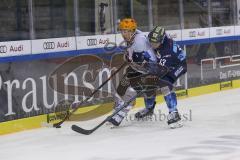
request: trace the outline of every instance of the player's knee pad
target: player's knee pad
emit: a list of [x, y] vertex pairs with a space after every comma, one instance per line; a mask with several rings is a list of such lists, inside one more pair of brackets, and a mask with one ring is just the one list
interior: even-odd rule
[[129, 101], [131, 98], [137, 95], [137, 92], [131, 87], [129, 87], [126, 91], [123, 97], [122, 98], [125, 102]]
[[117, 110], [122, 109], [117, 113], [123, 117], [125, 117], [125, 114], [126, 116], [128, 112], [132, 107], [132, 105], [129, 105], [123, 108], [122, 108], [124, 105], [124, 101], [121, 99], [117, 99], [114, 104], [113, 108], [114, 112]]
[[[115, 101], [114, 108], [115, 110], [122, 106], [124, 103], [124, 102], [128, 102], [132, 97], [136, 96], [137, 93], [136, 92], [133, 88], [129, 87], [126, 89], [126, 90], [125, 94], [122, 96], [121, 96], [116, 93], [114, 96]], [[128, 107], [124, 107], [129, 110], [130, 110], [134, 104], [135, 103], [133, 100], [133, 103], [132, 101]]]
[[160, 88], [162, 94], [165, 96], [170, 94], [172, 90], [173, 89], [168, 86], [165, 86]]

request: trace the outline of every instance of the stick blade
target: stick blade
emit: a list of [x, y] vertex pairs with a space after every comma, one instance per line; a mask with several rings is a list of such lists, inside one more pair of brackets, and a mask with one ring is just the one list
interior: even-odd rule
[[54, 123], [53, 126], [55, 128], [61, 128], [61, 126], [62, 122], [57, 122], [59, 123]]
[[73, 131], [77, 132], [78, 133], [86, 135], [89, 135], [94, 131], [90, 130], [86, 130], [76, 125], [72, 125], [72, 127], [71, 127]]

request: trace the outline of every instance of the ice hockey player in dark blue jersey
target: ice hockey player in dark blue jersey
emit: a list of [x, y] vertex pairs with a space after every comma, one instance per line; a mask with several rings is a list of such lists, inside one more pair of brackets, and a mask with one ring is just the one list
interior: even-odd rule
[[[165, 31], [165, 29], [159, 26], [156, 26], [148, 35], [148, 39], [158, 58], [158, 63], [162, 66], [168, 67], [168, 73], [164, 76], [160, 78], [172, 84], [174, 84], [181, 75], [185, 74], [187, 70], [186, 55], [186, 54], [179, 45], [177, 45], [175, 41], [168, 37]], [[177, 99], [176, 94], [173, 90], [173, 85], [168, 85], [164, 86], [161, 86], [161, 91], [164, 96], [165, 101], [169, 110], [168, 120], [168, 124], [169, 124], [171, 128], [175, 128], [181, 125], [182, 124], [178, 123], [181, 119], [181, 118], [178, 112], [177, 105]], [[139, 116], [139, 113], [137, 113], [136, 116]]]

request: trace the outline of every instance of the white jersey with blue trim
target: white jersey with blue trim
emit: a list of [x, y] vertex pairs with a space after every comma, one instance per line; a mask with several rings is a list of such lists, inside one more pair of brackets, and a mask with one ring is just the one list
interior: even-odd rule
[[[128, 52], [128, 57], [132, 62], [132, 56], [134, 52], [147, 52], [150, 57], [151, 58], [149, 58], [151, 62], [157, 62], [157, 58], [152, 48], [151, 47], [150, 43], [147, 38], [144, 34], [144, 33], [139, 30], [137, 30], [135, 34], [135, 36], [131, 44], [128, 48], [127, 50]], [[132, 68], [137, 71], [142, 73], [146, 73], [145, 69], [140, 67], [139, 65], [131, 65]]]

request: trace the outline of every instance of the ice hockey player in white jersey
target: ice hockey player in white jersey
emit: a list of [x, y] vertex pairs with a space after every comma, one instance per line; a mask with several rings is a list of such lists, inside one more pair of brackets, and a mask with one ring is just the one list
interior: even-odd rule
[[[134, 89], [138, 83], [141, 79], [137, 77], [143, 77], [148, 74], [148, 70], [142, 65], [139, 65], [138, 62], [143, 60], [155, 63], [157, 62], [157, 58], [146, 36], [141, 31], [137, 30], [137, 24], [134, 19], [130, 18], [126, 18], [121, 20], [119, 25], [119, 29], [123, 38], [127, 42], [127, 47], [126, 51], [124, 55], [125, 56], [125, 60], [129, 62], [129, 65], [127, 69], [125, 74], [121, 80], [117, 89], [117, 97], [114, 108], [117, 109], [122, 106], [123, 103], [128, 101], [132, 97], [137, 94]], [[152, 115], [156, 103], [155, 100], [155, 91], [152, 90], [145, 92], [144, 97], [145, 104], [145, 108], [137, 113], [135, 117], [143, 117], [148, 115]], [[131, 109], [132, 105], [131, 105], [118, 112], [113, 118], [109, 120], [113, 125], [118, 126], [122, 121], [127, 114], [130, 109]], [[131, 83], [131, 79], [135, 81]]]

